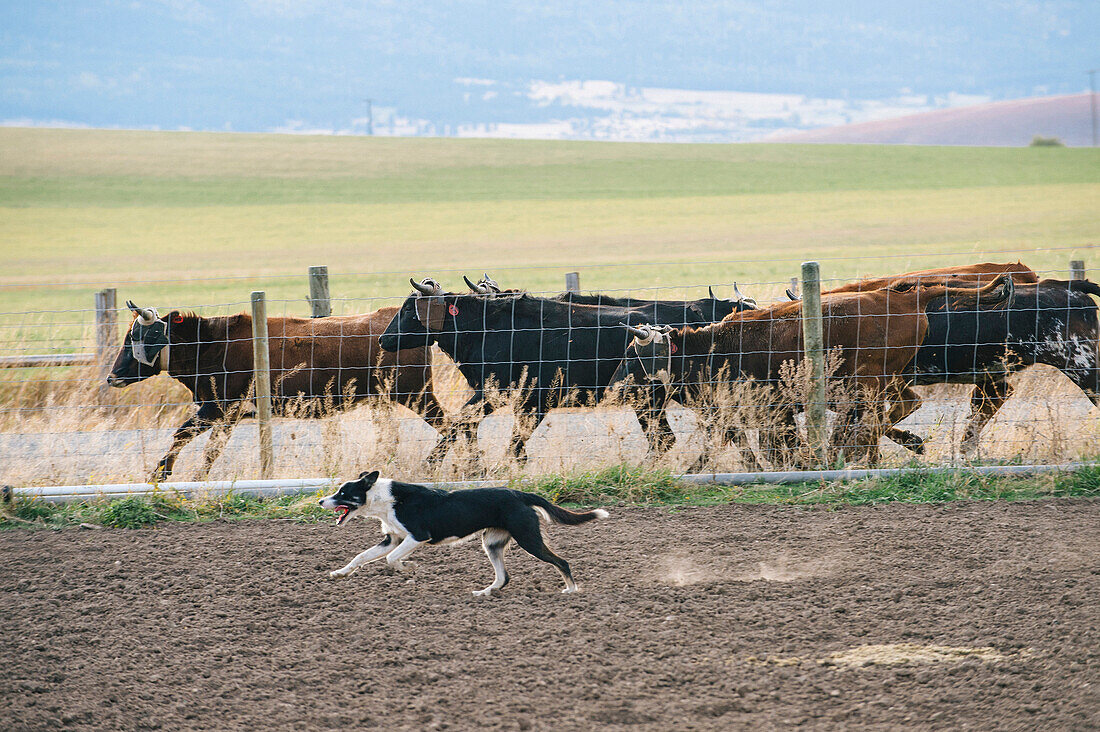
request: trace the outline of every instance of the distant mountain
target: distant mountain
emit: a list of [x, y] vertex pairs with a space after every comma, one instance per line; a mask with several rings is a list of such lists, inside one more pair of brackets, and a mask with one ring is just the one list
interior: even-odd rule
[[1056, 137], [1069, 146], [1088, 146], [1092, 144], [1090, 94], [1080, 94], [1013, 100], [931, 111], [889, 119], [837, 126], [800, 132], [778, 134], [765, 139], [770, 142], [817, 143], [873, 143], [926, 145], [1027, 146], [1034, 136]]
[[1100, 3], [1075, 0], [900, 0], [878, 3], [843, 0], [646, 0], [418, 0], [412, 3], [389, 0], [114, 0], [103, 2], [11, 0], [0, 4], [0, 124], [400, 135], [551, 137], [583, 139], [732, 142], [759, 139], [762, 135], [877, 119], [977, 102], [1080, 92], [1088, 84], [1084, 70], [1096, 67]]

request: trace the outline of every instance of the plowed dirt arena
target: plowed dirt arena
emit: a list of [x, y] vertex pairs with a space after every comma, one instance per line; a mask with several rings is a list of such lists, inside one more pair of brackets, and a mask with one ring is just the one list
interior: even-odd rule
[[488, 585], [493, 575], [478, 543], [420, 551], [411, 574], [387, 576], [377, 564], [337, 582], [326, 575], [377, 539], [377, 523], [358, 520], [347, 527], [273, 522], [166, 524], [151, 530], [11, 530], [0, 534], [0, 726], [6, 729], [636, 729], [760, 729], [786, 725], [1012, 729], [1096, 729], [1100, 720], [1100, 501], [1053, 500], [1030, 503], [963, 503], [934, 506], [895, 505], [831, 510], [752, 506], [672, 509], [613, 508], [608, 522], [549, 529], [549, 543], [571, 561], [582, 592], [563, 597], [558, 573], [513, 548], [508, 555], [512, 581], [499, 598], [474, 599], [469, 591]]

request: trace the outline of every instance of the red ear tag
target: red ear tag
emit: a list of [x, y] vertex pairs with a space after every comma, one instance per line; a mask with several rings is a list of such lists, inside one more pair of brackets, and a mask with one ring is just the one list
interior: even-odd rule
[[448, 313], [452, 316], [457, 316], [459, 312], [458, 307], [452, 303], [448, 305]]
[[172, 319], [173, 324], [179, 324], [183, 323], [184, 319], [182, 315], [177, 313]]
[[675, 343], [674, 342], [670, 342], [670, 347], [672, 355], [673, 354], [677, 353], [677, 347]]

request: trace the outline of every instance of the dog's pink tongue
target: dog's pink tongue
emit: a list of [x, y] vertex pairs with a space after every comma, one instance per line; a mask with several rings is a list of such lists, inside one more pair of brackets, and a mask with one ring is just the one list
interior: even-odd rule
[[335, 517], [337, 524], [340, 524], [349, 511], [350, 509], [344, 506], [340, 506], [335, 509]]

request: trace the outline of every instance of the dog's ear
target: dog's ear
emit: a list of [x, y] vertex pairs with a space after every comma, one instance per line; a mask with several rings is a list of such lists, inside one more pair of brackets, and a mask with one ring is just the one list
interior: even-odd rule
[[364, 472], [365, 471], [360, 474], [360, 479], [365, 482], [368, 486], [372, 485], [376, 482], [379, 477], [379, 471]]

